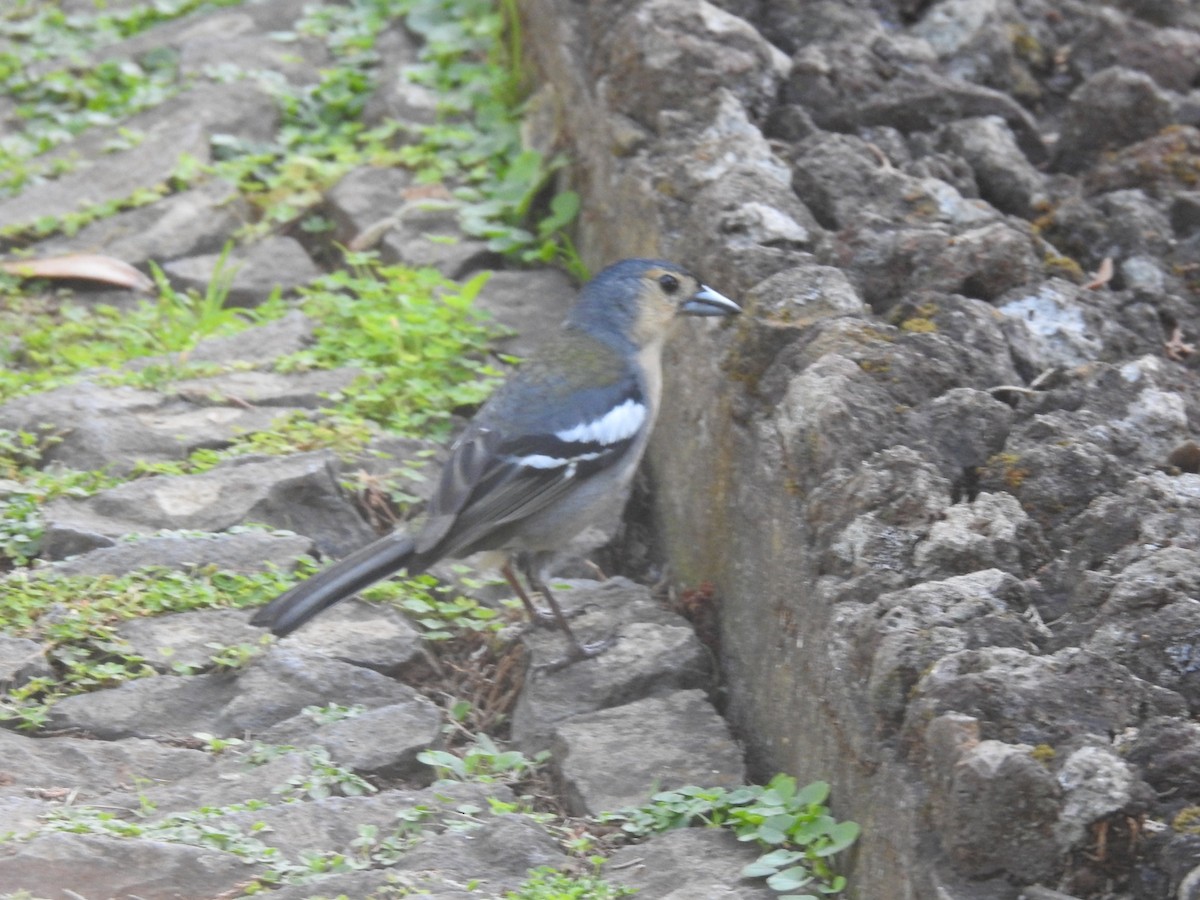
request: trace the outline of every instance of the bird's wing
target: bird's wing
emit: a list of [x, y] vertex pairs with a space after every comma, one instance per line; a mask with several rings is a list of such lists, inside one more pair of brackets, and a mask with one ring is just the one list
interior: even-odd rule
[[417, 539], [417, 554], [430, 556], [463, 555], [498, 547], [515, 524], [547, 508], [574, 488], [580, 481], [621, 463], [636, 443], [648, 414], [635, 382], [624, 385], [625, 399], [609, 405], [607, 413], [568, 427], [511, 436], [483, 426], [473, 426], [454, 447], [430, 506], [425, 526]]

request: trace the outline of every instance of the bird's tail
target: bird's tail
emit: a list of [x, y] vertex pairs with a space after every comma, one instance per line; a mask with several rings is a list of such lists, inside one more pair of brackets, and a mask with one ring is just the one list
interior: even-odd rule
[[251, 620], [251, 624], [267, 627], [278, 636], [287, 635], [324, 610], [368, 586], [405, 567], [410, 567], [415, 548], [413, 540], [404, 533], [393, 533], [371, 543], [286, 591], [257, 612]]

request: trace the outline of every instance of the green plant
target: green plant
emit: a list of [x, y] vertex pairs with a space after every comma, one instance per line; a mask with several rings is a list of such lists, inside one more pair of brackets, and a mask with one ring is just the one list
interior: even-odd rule
[[[336, 793], [343, 796], [360, 796], [378, 790], [373, 785], [351, 771], [332, 760], [328, 751], [324, 747], [314, 746], [300, 751], [309, 766], [309, 773], [292, 776], [285, 784], [274, 787], [273, 792], [290, 799], [306, 798], [319, 801]], [[278, 747], [277, 751], [295, 752], [295, 747]], [[255, 752], [261, 752], [258, 747]]]
[[363, 592], [364, 599], [375, 601], [387, 601], [404, 611], [414, 623], [422, 628], [425, 639], [433, 641], [449, 640], [463, 633], [495, 632], [504, 626], [497, 611], [467, 597], [446, 594], [435, 577], [428, 575], [393, 580], [371, 587]]
[[301, 290], [303, 310], [320, 322], [315, 345], [279, 363], [282, 368], [329, 368], [354, 365], [368, 372], [346, 392], [334, 409], [346, 417], [371, 419], [394, 431], [425, 434], [448, 431], [452, 410], [477, 404], [487, 394], [497, 374], [483, 359], [491, 331], [473, 303], [487, 276], [478, 276], [459, 286], [432, 271], [382, 265], [370, 254], [347, 254], [348, 268], [323, 276]]
[[504, 900], [610, 900], [634, 895], [637, 891], [627, 887], [610, 885], [595, 874], [576, 875], [546, 867], [540, 867], [530, 871], [529, 878], [514, 891], [506, 891], [503, 896]]
[[360, 704], [349, 706], [334, 704], [330, 704], [323, 706], [307, 706], [300, 711], [318, 725], [325, 725], [348, 719], [354, 718], [366, 712], [366, 707]]
[[265, 845], [261, 840], [238, 828], [216, 821], [232, 813], [260, 810], [267, 805], [258, 799], [220, 807], [205, 807], [192, 811], [171, 814], [158, 821], [148, 822], [125, 818], [110, 810], [83, 805], [70, 805], [51, 811], [39, 830], [101, 835], [124, 838], [139, 838], [216, 849], [235, 854], [250, 862], [269, 861], [277, 859], [278, 851]]
[[245, 745], [245, 741], [237, 738], [220, 738], [208, 733], [198, 732], [192, 736], [203, 743], [203, 749], [215, 755], [219, 755], [227, 750], [240, 748]]
[[[50, 706], [63, 696], [111, 686], [130, 679], [156, 675], [153, 669], [117, 636], [116, 625], [131, 617], [204, 608], [256, 605], [267, 601], [291, 585], [297, 575], [272, 571], [254, 574], [235, 574], [206, 568], [192, 573], [147, 569], [120, 576], [31, 576], [20, 569], [0, 580], [0, 632], [42, 641], [54, 675], [35, 678], [0, 695], [0, 721], [7, 720], [28, 731], [45, 724]], [[234, 648], [230, 661], [236, 662], [245, 656], [240, 648]], [[311, 572], [311, 564], [300, 569]]]
[[398, 810], [395, 816], [396, 824], [381, 836], [379, 827], [372, 825], [358, 825], [359, 836], [351, 844], [351, 848], [361, 860], [386, 866], [395, 864], [405, 852], [426, 836], [428, 827], [435, 822], [434, 812], [430, 807], [419, 805]]
[[[283, 455], [320, 449], [330, 449], [346, 459], [351, 459], [364, 452], [366, 445], [379, 431], [369, 421], [336, 413], [315, 415], [305, 410], [297, 410], [273, 419], [266, 430], [236, 435], [224, 449], [200, 448], [194, 451], [184, 460], [170, 460], [149, 462], [139, 461], [133, 465], [133, 476], [195, 474], [207, 471], [232, 458], [249, 455]], [[418, 472], [410, 467], [400, 467], [403, 477], [420, 477]]]
[[234, 645], [223, 645], [219, 643], [209, 643], [204, 646], [214, 651], [210, 658], [213, 665], [217, 670], [224, 671], [236, 670], [244, 668], [260, 657], [271, 640], [269, 635], [265, 635], [256, 643], [242, 643]]
[[424, 751], [417, 756], [417, 760], [433, 767], [439, 779], [488, 783], [513, 783], [529, 777], [549, 757], [547, 752], [538, 753], [532, 760], [518, 751], [501, 751], [487, 734], [478, 734], [473, 745], [463, 748], [457, 753], [435, 750]]
[[[101, 471], [80, 471], [57, 466], [42, 470], [37, 469], [35, 455], [58, 438], [51, 436], [37, 436], [26, 432], [0, 433], [0, 476], [12, 482], [0, 487], [0, 560], [6, 559], [17, 566], [27, 565], [38, 554], [43, 531], [42, 506], [59, 497], [84, 497], [117, 483], [117, 479]], [[22, 442], [19, 447], [11, 443], [5, 448], [5, 434], [12, 436], [11, 441]]]
[[579, 197], [568, 190], [549, 197], [554, 174], [567, 164], [564, 156], [547, 160], [540, 152], [522, 146], [520, 124], [525, 86], [521, 65], [522, 36], [517, 5], [510, 0], [410, 0], [406, 24], [425, 38], [421, 65], [410, 69], [410, 77], [434, 90], [439, 98], [439, 121], [419, 129], [419, 139], [401, 150], [400, 159], [417, 170], [420, 180], [454, 184], [456, 197], [463, 202], [461, 222], [466, 233], [486, 239], [491, 248], [526, 262], [559, 262], [581, 280], [588, 274], [565, 231], [578, 212]]
[[[48, 155], [57, 145], [89, 128], [112, 125], [131, 114], [162, 102], [180, 89], [174, 54], [156, 51], [132, 57], [127, 54], [107, 56], [103, 48], [162, 23], [208, 8], [236, 5], [243, 0], [155, 0], [151, 3], [107, 11], [67, 13], [56, 4], [15, 2], [0, 8], [0, 92], [14, 104], [14, 113], [0, 141], [0, 197], [16, 193], [35, 179], [56, 177], [74, 166], [70, 157]], [[129, 141], [131, 135], [117, 131], [117, 140]]]
[[[361, 123], [361, 114], [372, 89], [378, 57], [373, 48], [376, 36], [405, 10], [405, 0], [353, 0], [345, 4], [313, 5], [295, 27], [298, 33], [319, 39], [329, 48], [334, 63], [322, 70], [318, 83], [296, 87], [268, 73], [225, 72], [225, 77], [256, 78], [263, 89], [273, 94], [279, 102], [282, 123], [272, 141], [251, 143], [227, 136], [215, 136], [213, 146], [216, 163], [207, 170], [234, 182], [259, 211], [259, 220], [245, 229], [246, 233], [263, 233], [298, 220], [311, 220], [310, 212], [321, 202], [325, 190], [353, 168], [366, 165], [394, 165], [399, 158], [389, 145], [399, 126], [393, 122], [370, 130]], [[292, 35], [278, 34], [279, 39], [288, 40]], [[307, 227], [322, 227], [315, 221]]]
[[226, 334], [281, 316], [285, 310], [279, 298], [272, 298], [254, 310], [224, 308], [228, 288], [220, 268], [203, 297], [175, 291], [155, 267], [155, 275], [160, 293], [154, 301], [143, 300], [129, 311], [102, 304], [88, 306], [67, 302], [40, 311], [0, 306], [0, 328], [12, 327], [12, 333], [21, 335], [17, 342], [0, 342], [0, 402], [15, 396], [64, 385], [86, 370], [114, 369], [133, 358], [188, 350], [205, 337]]
[[[846, 878], [833, 872], [829, 859], [854, 843], [860, 830], [856, 822], [836, 822], [825, 805], [830, 785], [817, 781], [798, 790], [794, 778], [779, 774], [766, 786], [751, 786], [734, 789], [687, 787], [656, 794], [646, 806], [602, 815], [601, 822], [620, 822], [625, 833], [640, 837], [698, 823], [732, 829], [740, 840], [754, 842], [766, 852], [742, 871], [746, 877], [766, 877], [768, 886], [783, 894], [780, 900], [815, 900], [817, 894], [835, 894], [845, 889]], [[811, 893], [792, 893], [804, 887]]]

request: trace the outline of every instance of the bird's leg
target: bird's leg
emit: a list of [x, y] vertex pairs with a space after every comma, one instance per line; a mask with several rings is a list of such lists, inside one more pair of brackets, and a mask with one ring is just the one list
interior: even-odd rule
[[524, 605], [533, 624], [537, 626], [549, 628], [562, 627], [565, 620], [581, 615], [587, 611], [583, 608], [566, 613], [561, 610], [542, 581], [534, 575], [535, 568], [525, 556], [518, 556], [518, 565], [535, 591], [544, 595], [551, 606], [549, 611], [536, 607], [514, 571], [512, 558], [508, 560], [499, 568], [505, 579]]
[[524, 605], [533, 624], [545, 627], [553, 627], [558, 624], [556, 617], [551, 613], [540, 609], [532, 602], [513, 569], [511, 560], [506, 560], [500, 570], [506, 580]]
[[556, 671], [578, 661], [595, 657], [609, 649], [616, 641], [616, 634], [601, 640], [584, 644], [579, 641], [569, 626], [568, 621], [550, 590], [534, 571], [526, 571], [526, 576], [534, 590], [541, 594], [546, 600], [557, 624], [567, 639], [569, 647], [567, 655], [551, 662], [537, 666], [538, 670], [550, 672]]

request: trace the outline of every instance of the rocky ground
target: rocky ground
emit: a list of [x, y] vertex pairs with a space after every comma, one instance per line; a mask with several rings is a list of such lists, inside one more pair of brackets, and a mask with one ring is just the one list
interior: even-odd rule
[[1200, 546], [1200, 218], [1200, 10], [1194, 2], [975, 0], [637, 2], [587, 5], [532, 1], [530, 42], [544, 81], [539, 140], [569, 144], [579, 156], [570, 182], [583, 194], [582, 245], [598, 260], [646, 249], [702, 260], [706, 276], [749, 302], [737, 333], [677, 349], [666, 386], [685, 399], [665, 410], [651, 453], [653, 535], [676, 578], [716, 606], [729, 719], [746, 739], [753, 772], [781, 769], [834, 782], [835, 810], [865, 826], [850, 872], [860, 897], [1007, 898], [1037, 890], [1075, 897], [1195, 898], [1200, 890], [1198, 668]]
[[[656, 789], [691, 784], [732, 788], [745, 780], [742, 752], [708, 698], [717, 681], [712, 655], [683, 618], [633, 581], [576, 581], [562, 595], [584, 637], [620, 636], [608, 654], [548, 675], [535, 667], [561, 654], [559, 636], [512, 627], [498, 637], [430, 643], [419, 626], [393, 607], [348, 603], [292, 637], [270, 644], [236, 607], [128, 619], [107, 649], [152, 667], [146, 677], [69, 696], [54, 704], [40, 728], [0, 730], [0, 895], [39, 898], [207, 898], [239, 896], [260, 878], [282, 897], [500, 897], [546, 866], [588, 876], [587, 849], [613, 854], [608, 883], [639, 888], [641, 897], [774, 896], [739, 872], [759, 854], [722, 832], [666, 834], [627, 854], [593, 824], [599, 838], [586, 840], [578, 818], [645, 802]], [[53, 471], [104, 470], [121, 483], [44, 505], [36, 566], [16, 568], [0, 591], [41, 579], [82, 578], [101, 593], [105, 580], [150, 566], [162, 573], [290, 571], [302, 557], [337, 557], [373, 538], [378, 524], [346, 483], [356, 476], [386, 479], [418, 499], [429, 487], [420, 477], [389, 479], [435, 462], [443, 444], [377, 434], [352, 459], [331, 450], [242, 456], [196, 473], [131, 478], [139, 465], [185, 460], [198, 449], [219, 449], [290, 414], [319, 417], [360, 374], [353, 368], [281, 372], [275, 362], [312, 344], [315, 323], [296, 309], [264, 325], [199, 342], [179, 357], [139, 358], [0, 405], [0, 430], [55, 437], [40, 448], [37, 465]], [[282, 41], [309, 0], [265, 0], [224, 10], [201, 10], [102, 49], [106, 57], [137, 59], [166, 52], [179, 60], [182, 92], [116, 125], [87, 130], [53, 152], [73, 162], [60, 177], [37, 180], [0, 205], [0, 229], [25, 257], [96, 252], [141, 268], [160, 264], [176, 288], [205, 290], [220, 264], [220, 248], [255, 215], [232, 184], [208, 177], [166, 192], [184, 153], [205, 164], [219, 142], [267, 140], [279, 126], [276, 100], [256, 83], [209, 78], [215, 65], [247, 61], [303, 86], [330, 60], [319, 40]], [[454, 207], [427, 201], [406, 170], [363, 165], [336, 181], [318, 207], [337, 229], [317, 242], [291, 230], [240, 244], [229, 261], [229, 304], [254, 308], [277, 289], [287, 298], [326, 266], [332, 245], [369, 234], [382, 258], [464, 279], [493, 272], [479, 301], [509, 333], [495, 350], [523, 356], [556, 323], [575, 292], [570, 279], [554, 270], [498, 270], [500, 255], [461, 232]], [[417, 56], [419, 40], [397, 19], [380, 39], [385, 73], [367, 116], [430, 122], [436, 99], [394, 75]], [[0, 635], [0, 685], [15, 692], [62, 674], [61, 645], [41, 629], [39, 638]], [[29, 240], [36, 220], [127, 198], [141, 189], [164, 192], [161, 199], [101, 218], [74, 234]], [[489, 716], [517, 754], [472, 744], [451, 707], [461, 701]], [[99, 382], [154, 366], [200, 367], [208, 374], [135, 387]], [[449, 748], [466, 759], [476, 748], [479, 768], [444, 780], [418, 755]], [[131, 309], [132, 294], [76, 284], [76, 301]], [[74, 606], [103, 603], [89, 588], [78, 588], [37, 625], [72, 619]], [[241, 648], [246, 656], [230, 665], [213, 664], [218, 648]], [[527, 762], [546, 750], [553, 761], [533, 776]], [[0, 337], [23, 360], [23, 333]], [[137, 133], [133, 146], [111, 149], [118, 133]], [[0, 496], [16, 501], [23, 488], [0, 482]]]
[[[488, 673], [520, 695], [511, 726], [520, 747], [555, 747], [550, 770], [573, 812], [624, 801], [645, 787], [612, 793], [608, 772], [719, 783], [738, 780], [740, 761], [706, 697], [714, 696], [759, 779], [779, 770], [832, 782], [834, 812], [864, 826], [848, 866], [850, 895], [865, 898], [1196, 900], [1200, 895], [1200, 449], [1200, 8], [1184, 0], [852, 0], [629, 0], [620, 3], [523, 0], [526, 51], [542, 85], [530, 108], [525, 138], [544, 152], [570, 151], [563, 181], [583, 197], [576, 242], [588, 264], [653, 253], [685, 260], [750, 310], [734, 328], [696, 332], [667, 354], [670, 392], [648, 466], [654, 490], [638, 504], [618, 556], [627, 572], [651, 573], [666, 562], [685, 608], [705, 623], [723, 686], [713, 693], [709, 657], [681, 621], [622, 580], [581, 588], [599, 630], [621, 628], [620, 654], [522, 683]], [[153, 677], [59, 701], [50, 724], [100, 737], [0, 735], [19, 744], [6, 803], [36, 838], [6, 846], [8, 871], [44, 872], [81, 895], [169, 896], [135, 876], [151, 865], [220, 895], [259, 872], [235, 852], [247, 839], [278, 847], [287, 873], [308, 864], [304, 850], [360, 849], [376, 867], [284, 891], [362, 896], [391, 879], [453, 896], [479, 877], [493, 894], [563, 848], [527, 817], [484, 801], [473, 786], [424, 789], [410, 782], [414, 758], [441, 727], [404, 620], [375, 613], [368, 644], [352, 606], [319, 634], [298, 634], [234, 671]], [[338, 486], [330, 453], [231, 462], [201, 475], [139, 480], [50, 507], [42, 555], [87, 572], [147, 563], [247, 565], [354, 546], [370, 530]], [[70, 389], [5, 405], [3, 428], [49, 419], [67, 433], [48, 453], [82, 467], [171, 458], [262, 422], [263, 409], [319, 407], [350, 373], [280, 378], [264, 362], [308, 340], [308, 323], [293, 313], [258, 332], [201, 345], [192, 357], [255, 363], [185, 390]], [[139, 117], [140, 144], [99, 155], [112, 134], [77, 139], [78, 156], [93, 162], [0, 203], [7, 224], [124, 196], [172, 175], [180, 148], [205, 160], [217, 134], [259, 141], [273, 129], [275, 110], [251, 84], [204, 83]], [[138, 265], [159, 259], [179, 284], [202, 284], [245, 210], [221, 183], [203, 183], [35, 249], [98, 249]], [[414, 196], [403, 170], [352, 172], [325, 197], [340, 240], [369, 233], [392, 257], [462, 277], [499, 261], [479, 242], [453, 241], [454, 216], [395, 199]], [[153, 28], [127, 49], [173, 46], [190, 69], [250, 56], [302, 83], [325, 59], [321, 43], [272, 44], [299, 4], [273, 0]], [[720, 831], [678, 831], [620, 851], [607, 869], [610, 880], [638, 879], [645, 897], [753, 896], [762, 887], [737, 878], [744, 850]], [[175, 837], [216, 803], [231, 850], [80, 825], [78, 835], [38, 827], [39, 815], [81, 799], [124, 820], [131, 806]], [[244, 303], [312, 276], [329, 260], [292, 231], [245, 248], [234, 292]], [[241, 612], [215, 611], [140, 622], [171, 633], [122, 632], [151, 659], [160, 646], [207, 665], [206, 643], [245, 644]], [[428, 121], [432, 98], [393, 76], [414, 45], [401, 28], [389, 36], [387, 77], [370, 114]], [[499, 273], [485, 302], [529, 341], [549, 317], [528, 305], [527, 274]], [[396, 808], [419, 809], [428, 837], [397, 861]], [[10, 679], [37, 677], [41, 647], [16, 643]], [[271, 753], [219, 742], [249, 732], [277, 745], [321, 748]], [[300, 538], [239, 531], [243, 521], [286, 527]], [[212, 531], [219, 538], [180, 534], [128, 541], [160, 528]], [[357, 771], [380, 790], [368, 796], [319, 796], [358, 790]], [[347, 822], [394, 827], [368, 840]]]

